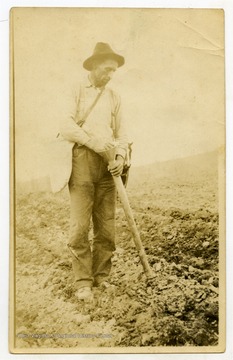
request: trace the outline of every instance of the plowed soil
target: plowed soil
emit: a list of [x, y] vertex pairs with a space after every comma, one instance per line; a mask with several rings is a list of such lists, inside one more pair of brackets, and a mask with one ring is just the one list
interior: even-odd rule
[[131, 178], [127, 191], [134, 215], [149, 262], [156, 276], [149, 281], [144, 273], [120, 203], [117, 207], [117, 227], [116, 250], [112, 261], [113, 265], [109, 287], [104, 290], [94, 289], [94, 303], [85, 303], [75, 298], [75, 285], [70, 256], [66, 244], [69, 234], [69, 196], [66, 189], [60, 194], [42, 193], [23, 194], [17, 197], [16, 221], [17, 225], [16, 254], [16, 346], [20, 348], [98, 347], [151, 346], [209, 346], [218, 344], [218, 324], [219, 312], [218, 287], [219, 283], [218, 260], [219, 239], [217, 202], [217, 176], [210, 176], [199, 179], [175, 180], [167, 177], [161, 178]]

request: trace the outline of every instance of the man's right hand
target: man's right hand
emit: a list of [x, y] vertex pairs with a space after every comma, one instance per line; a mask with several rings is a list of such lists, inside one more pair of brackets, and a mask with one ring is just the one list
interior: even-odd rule
[[113, 148], [115, 147], [115, 145], [113, 141], [106, 141], [102, 139], [98, 138], [93, 138], [89, 140], [85, 145], [86, 146], [97, 153], [100, 153]]

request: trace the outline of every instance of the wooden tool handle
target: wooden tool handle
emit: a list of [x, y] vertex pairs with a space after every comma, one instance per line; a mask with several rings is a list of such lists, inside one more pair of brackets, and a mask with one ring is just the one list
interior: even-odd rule
[[114, 182], [125, 213], [134, 241], [136, 247], [142, 264], [146, 275], [148, 277], [153, 277], [153, 272], [149, 265], [144, 248], [143, 248], [139, 233], [137, 229], [136, 225], [131, 208], [129, 203], [127, 194], [121, 178], [119, 175], [119, 177], [113, 176]]

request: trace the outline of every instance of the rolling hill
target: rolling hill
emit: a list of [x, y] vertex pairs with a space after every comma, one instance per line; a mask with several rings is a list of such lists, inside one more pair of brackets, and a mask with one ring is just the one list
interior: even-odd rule
[[[153, 178], [173, 178], [174, 181], [191, 181], [194, 179], [202, 179], [208, 177], [216, 177], [218, 170], [218, 151], [213, 151], [206, 153], [196, 155], [162, 162], [158, 162], [148, 165], [136, 167], [131, 166], [130, 173], [130, 180], [129, 184], [140, 183], [143, 176], [143, 181]], [[16, 191], [18, 194], [42, 191], [51, 191], [49, 177], [44, 177], [42, 178], [32, 179], [25, 182], [16, 182]]]

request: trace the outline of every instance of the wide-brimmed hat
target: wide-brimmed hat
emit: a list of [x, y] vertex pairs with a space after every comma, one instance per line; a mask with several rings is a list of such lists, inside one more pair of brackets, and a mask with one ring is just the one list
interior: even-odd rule
[[118, 67], [122, 66], [124, 63], [125, 62], [124, 57], [114, 52], [109, 45], [110, 44], [99, 42], [98, 42], [95, 47], [92, 56], [88, 58], [84, 61], [83, 66], [86, 70], [92, 70], [92, 65], [94, 60], [100, 60], [111, 59], [115, 60], [118, 64]]

